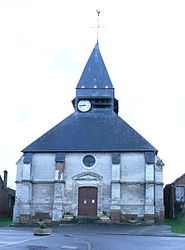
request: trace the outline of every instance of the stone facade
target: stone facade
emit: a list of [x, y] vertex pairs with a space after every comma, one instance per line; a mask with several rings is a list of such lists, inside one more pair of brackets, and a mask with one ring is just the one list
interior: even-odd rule
[[78, 214], [78, 191], [80, 187], [97, 187], [98, 191], [97, 204], [97, 216], [101, 215], [103, 211], [107, 211], [108, 215], [115, 211], [120, 212], [122, 220], [135, 219], [144, 220], [152, 222], [159, 220], [163, 217], [163, 194], [162, 171], [162, 166], [158, 164], [159, 160], [157, 156], [155, 158], [155, 164], [146, 164], [144, 153], [120, 153], [120, 161], [114, 163], [112, 160], [114, 154], [110, 153], [92, 153], [96, 160], [94, 167], [86, 167], [83, 163], [82, 159], [87, 154], [83, 153], [66, 153], [64, 162], [62, 165], [62, 171], [60, 171], [60, 164], [55, 161], [56, 153], [34, 153], [32, 159], [32, 163], [23, 164], [24, 156], [17, 162], [17, 175], [16, 188], [17, 192], [14, 213], [14, 222], [19, 222], [23, 223], [36, 222], [38, 219], [43, 218], [49, 222], [54, 221], [60, 221], [66, 211], [71, 211], [76, 217]]

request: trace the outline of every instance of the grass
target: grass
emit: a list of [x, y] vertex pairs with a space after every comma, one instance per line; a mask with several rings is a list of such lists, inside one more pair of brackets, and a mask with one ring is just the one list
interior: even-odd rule
[[171, 231], [175, 233], [178, 233], [185, 234], [185, 222], [173, 219], [166, 219], [165, 222], [165, 224], [171, 226]]
[[0, 219], [0, 227], [6, 227], [11, 226], [9, 225], [13, 222], [12, 221], [11, 219]]

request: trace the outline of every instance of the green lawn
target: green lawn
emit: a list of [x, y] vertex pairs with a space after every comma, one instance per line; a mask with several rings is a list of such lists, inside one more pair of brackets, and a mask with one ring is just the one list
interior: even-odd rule
[[11, 219], [0, 219], [0, 227], [4, 227], [11, 226], [9, 225], [13, 222], [12, 221]]
[[165, 222], [165, 224], [171, 226], [171, 231], [175, 233], [180, 233], [185, 234], [185, 222], [180, 221], [173, 219], [166, 219]]

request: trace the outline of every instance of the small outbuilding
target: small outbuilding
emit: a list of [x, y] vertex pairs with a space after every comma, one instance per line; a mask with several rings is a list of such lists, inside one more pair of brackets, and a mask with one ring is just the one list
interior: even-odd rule
[[185, 207], [185, 172], [183, 175], [178, 178], [173, 182], [172, 183], [165, 186], [164, 191], [164, 199], [165, 213], [165, 217], [168, 218], [176, 218], [184, 211]]
[[13, 208], [15, 201], [15, 190], [12, 189], [7, 187], [7, 179], [8, 173], [5, 169], [4, 174], [4, 180], [0, 175], [0, 218], [12, 218], [13, 216]]

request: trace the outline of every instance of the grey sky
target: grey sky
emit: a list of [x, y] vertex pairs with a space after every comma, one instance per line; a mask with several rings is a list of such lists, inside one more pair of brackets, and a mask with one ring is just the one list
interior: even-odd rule
[[60, 0], [19, 0], [0, 0], [0, 82], [1, 86], [0, 111], [1, 116], [0, 131], [0, 156], [1, 160], [0, 171], [1, 176], [6, 168], [9, 173], [9, 186], [15, 187], [16, 162], [21, 156], [21, 150], [67, 116], [73, 112], [71, 101], [75, 95], [75, 88], [87, 60], [96, 42], [96, 30], [91, 28], [97, 25], [97, 18], [96, 9], [101, 9], [100, 24], [105, 27], [100, 29], [99, 39], [101, 52], [108, 70], [110, 77], [115, 88], [116, 98], [119, 99], [120, 109], [119, 115], [153, 145], [159, 150], [159, 156], [164, 160], [164, 183], [169, 183], [184, 173], [184, 165], [185, 117], [184, 113], [185, 107], [184, 89], [185, 77], [185, 1], [162, 0], [158, 1], [140, 0], [126, 1], [116, 0], [112, 1]]

